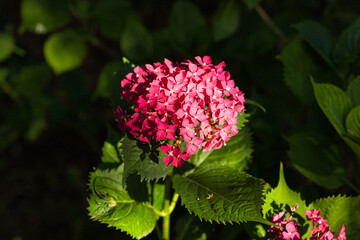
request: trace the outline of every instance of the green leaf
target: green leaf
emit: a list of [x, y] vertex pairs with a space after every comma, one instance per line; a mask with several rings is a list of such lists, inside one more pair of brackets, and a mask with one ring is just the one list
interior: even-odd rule
[[21, 10], [22, 24], [20, 28], [21, 31], [25, 30], [29, 30], [38, 33], [45, 33], [56, 29], [64, 25], [69, 22], [70, 18], [70, 10], [68, 6], [68, 2], [61, 0], [22, 0]]
[[[351, 110], [346, 119], [346, 129], [348, 133], [355, 137], [359, 139], [359, 143], [360, 141], [360, 105]], [[360, 92], [359, 93], [360, 95]]]
[[[115, 77], [117, 71], [121, 68], [123, 64], [122, 61], [116, 60], [106, 64], [103, 68], [100, 74], [97, 86], [95, 91], [93, 95], [95, 97], [99, 97], [110, 98], [112, 94], [113, 90], [113, 80]], [[120, 86], [120, 81], [116, 83]]]
[[254, 7], [263, 1], [264, 0], [243, 0], [244, 2], [248, 7], [250, 9], [254, 8]]
[[[242, 112], [238, 114], [237, 119], [237, 124], [236, 124], [239, 130], [240, 131], [244, 126], [245, 128], [245, 125], [249, 120], [246, 118], [250, 117], [250, 114], [244, 112], [243, 114]], [[257, 104], [257, 103], [253, 105], [259, 106]], [[260, 106], [259, 104], [260, 108], [262, 108], [261, 104]]]
[[102, 154], [101, 161], [104, 163], [120, 163], [120, 161], [117, 150], [116, 150], [115, 146], [114, 146], [110, 143], [106, 141], [105, 140], [102, 150]]
[[211, 33], [207, 27], [205, 19], [202, 14], [198, 7], [191, 2], [186, 0], [177, 0], [173, 6], [170, 15], [169, 24], [170, 32], [171, 32], [170, 36], [172, 37], [171, 41], [174, 45], [175, 48], [185, 54], [193, 56], [194, 54], [198, 54], [204, 52], [211, 43]]
[[115, 39], [119, 39], [121, 37], [127, 23], [136, 13], [134, 11], [129, 1], [125, 0], [103, 0], [101, 1], [97, 1], [97, 3], [94, 7], [94, 10], [92, 14], [94, 23], [98, 26], [102, 34], [103, 34], [107, 37]]
[[315, 83], [312, 79], [315, 96], [318, 104], [328, 119], [334, 127], [341, 136], [345, 132], [344, 127], [345, 119], [352, 107], [351, 99], [344, 91], [337, 87], [331, 84], [321, 84]]
[[108, 170], [102, 170], [98, 169], [91, 173], [89, 187], [90, 191], [89, 206], [88, 208], [89, 214], [93, 220], [96, 220], [126, 232], [135, 238], [139, 239], [145, 237], [153, 231], [156, 223], [156, 215], [148, 203], [138, 202], [131, 198], [129, 194], [122, 186], [122, 182], [123, 166], [117, 167], [119, 168]]
[[311, 20], [307, 20], [307, 21], [300, 22], [299, 24], [295, 25], [295, 28], [302, 34], [305, 39], [315, 51], [319, 53], [322, 58], [331, 66], [333, 66], [333, 64], [330, 59], [330, 55], [333, 48], [333, 42], [332, 37], [327, 29], [320, 24], [316, 22]]
[[16, 46], [15, 45], [13, 37], [10, 34], [6, 33], [0, 33], [0, 62], [6, 60], [13, 52], [14, 51]]
[[130, 197], [137, 202], [149, 202], [150, 205], [150, 199], [151, 201], [149, 194], [148, 183], [145, 181], [141, 181], [140, 176], [136, 174], [132, 174], [126, 178], [126, 189]]
[[151, 33], [147, 30], [138, 16], [127, 23], [126, 27], [121, 37], [120, 45], [125, 55], [131, 59], [138, 61], [152, 57], [153, 47], [153, 41]]
[[334, 51], [333, 56], [336, 62], [346, 65], [351, 63], [359, 59], [360, 49], [360, 19], [356, 21], [346, 29], [342, 32], [338, 40], [337, 41]]
[[121, 64], [111, 79], [107, 79], [112, 81], [110, 83], [110, 89], [109, 87], [110, 93], [111, 106], [114, 110], [119, 106], [124, 107], [124, 110], [126, 110], [126, 106], [129, 110], [132, 106], [132, 104], [128, 101], [124, 100], [122, 97], [122, 92], [123, 90], [121, 86], [121, 81], [125, 78], [128, 73], [133, 72], [133, 67], [134, 69], [135, 65], [131, 64], [128, 59], [124, 58], [123, 58]]
[[160, 151], [150, 151], [150, 147], [148, 143], [141, 142], [134, 139], [130, 139], [125, 135], [124, 138], [120, 140], [122, 144], [120, 146], [124, 161], [124, 165], [123, 184], [129, 175], [133, 173], [138, 173], [141, 177], [142, 181], [144, 179], [151, 180], [156, 179], [156, 181], [162, 178], [164, 179], [171, 170], [173, 165], [166, 166], [163, 160], [166, 155]]
[[239, 129], [239, 133], [234, 136], [220, 149], [213, 149], [210, 151], [205, 152], [201, 151], [197, 151], [190, 159], [189, 162], [193, 163], [196, 167], [203, 163], [205, 164], [210, 163], [208, 164], [216, 163], [230, 167], [235, 169], [242, 170], [246, 169], [251, 160], [251, 155], [253, 151], [252, 146], [252, 138], [250, 130], [248, 126], [245, 126], [245, 123], [248, 122], [247, 118], [249, 115], [245, 113], [239, 113], [238, 116], [238, 120], [237, 124]]
[[360, 105], [360, 76], [357, 76], [350, 84], [347, 89], [346, 92], [347, 94], [351, 99], [354, 107], [355, 106]]
[[321, 216], [327, 220], [327, 222], [330, 226], [330, 231], [335, 232], [334, 237], [338, 235], [343, 224], [345, 225], [345, 229], [346, 235], [349, 239], [360, 239], [360, 196], [354, 197], [349, 197], [339, 195], [335, 197], [334, 196], [318, 200], [310, 204], [309, 209], [316, 209], [321, 211]]
[[217, 164], [220, 166], [224, 166], [228, 167], [242, 171], [247, 169], [251, 161], [252, 157], [253, 148], [252, 147], [252, 138], [251, 133], [249, 127], [245, 127], [238, 131], [239, 133], [232, 137], [226, 144], [226, 145], [219, 149], [212, 151], [211, 153], [202, 164]]
[[251, 99], [246, 99], [245, 102], [245, 104], [248, 104], [253, 105], [259, 108], [264, 112], [266, 112], [266, 110], [262, 105], [255, 101]]
[[296, 96], [304, 103], [310, 103], [314, 101], [314, 98], [311, 83], [309, 80], [309, 75], [314, 75], [317, 70], [316, 65], [314, 61], [309, 55], [307, 50], [303, 43], [299, 39], [295, 39], [286, 46], [281, 54], [280, 58], [284, 65], [284, 79], [287, 85], [294, 94]]
[[83, 38], [75, 32], [71, 30], [66, 31], [57, 33], [51, 35], [46, 41], [44, 45], [44, 55], [46, 60], [55, 72], [57, 74], [59, 74], [76, 68], [81, 65], [86, 55], [87, 48]]
[[300, 206], [296, 212], [304, 219], [306, 219], [306, 216], [304, 212], [307, 209], [305, 201], [301, 199], [300, 193], [295, 192], [288, 187], [284, 175], [282, 162], [280, 166], [279, 181], [277, 187], [273, 189], [267, 193], [265, 198], [265, 202], [262, 209], [263, 215], [268, 219], [278, 213], [282, 211], [289, 211], [289, 207], [294, 207], [296, 203]]
[[263, 201], [263, 180], [255, 178], [247, 174], [240, 171], [216, 164], [201, 166], [192, 173], [185, 177], [177, 174], [173, 176], [173, 186], [175, 190], [181, 197], [182, 203], [188, 210], [196, 215], [201, 219], [212, 222], [213, 221], [225, 223], [228, 222], [238, 222], [255, 221], [265, 223], [269, 223], [263, 219], [260, 212]]
[[237, 29], [239, 25], [240, 21], [240, 7], [236, 0], [229, 0], [224, 3], [220, 4], [213, 18], [213, 31], [214, 41], [217, 42], [227, 38], [233, 34]]
[[346, 178], [345, 170], [342, 165], [340, 154], [338, 150], [335, 146], [331, 146], [325, 141], [315, 137], [302, 133], [298, 133], [286, 138], [289, 144], [289, 148], [288, 155], [294, 165], [298, 170], [298, 171], [311, 180], [319, 185], [328, 189], [334, 189], [343, 185], [344, 183], [342, 179]]
[[279, 181], [277, 187], [273, 189], [267, 193], [265, 198], [265, 202], [263, 206], [262, 212], [266, 219], [271, 219], [274, 215], [284, 211], [288, 213], [292, 210], [290, 208], [298, 204], [298, 208], [295, 215], [293, 217], [300, 225], [298, 229], [300, 233], [304, 239], [310, 236], [310, 229], [309, 231], [310, 224], [304, 220], [306, 220], [305, 210], [308, 210], [305, 200], [302, 200], [300, 193], [295, 192], [288, 187], [284, 177], [283, 166], [281, 162], [280, 166]]

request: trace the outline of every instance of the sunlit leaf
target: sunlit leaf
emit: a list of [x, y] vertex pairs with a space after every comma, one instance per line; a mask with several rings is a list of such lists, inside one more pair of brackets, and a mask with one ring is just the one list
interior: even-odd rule
[[89, 214], [93, 220], [96, 220], [126, 232], [135, 238], [139, 239], [144, 237], [152, 232], [156, 223], [156, 216], [153, 210], [147, 202], [139, 202], [134, 200], [122, 186], [122, 179], [123, 169], [121, 165], [119, 168], [108, 170], [102, 170], [98, 169], [91, 173], [89, 187], [90, 191], [89, 206], [88, 208]]
[[102, 154], [101, 161], [104, 163], [120, 163], [120, 161], [117, 150], [116, 150], [115, 146], [114, 146], [110, 143], [106, 141], [105, 140], [102, 150], [103, 156]]
[[53, 70], [58, 74], [71, 70], [80, 66], [84, 59], [86, 54], [87, 48], [83, 38], [75, 32], [71, 30], [67, 30], [67, 31], [56, 33], [50, 36], [46, 41], [44, 47], [44, 55], [46, 60]]
[[217, 42], [222, 40], [232, 35], [237, 29], [239, 25], [240, 21], [240, 7], [237, 2], [238, 1], [233, 0], [229, 0], [224, 3], [221, 3], [214, 16], [213, 21], [213, 31], [214, 41]]
[[238, 126], [240, 129], [238, 133], [234, 136], [230, 138], [226, 145], [219, 149], [215, 149], [206, 152], [198, 151], [191, 157], [189, 161], [196, 166], [203, 164], [212, 164], [216, 163], [225, 166], [235, 169], [239, 170], [243, 170], [247, 169], [248, 165], [251, 161], [253, 149], [252, 146], [252, 136], [249, 127], [244, 124], [248, 121], [247, 118], [248, 114], [244, 113], [240, 113], [238, 116]]
[[58, 0], [23, 0], [21, 7], [21, 13], [22, 21], [21, 30], [29, 30], [38, 33], [45, 33], [56, 29], [66, 24], [70, 19], [70, 10], [68, 5], [68, 1]]
[[338, 235], [343, 224], [345, 225], [345, 230], [347, 238], [352, 239], [360, 239], [360, 196], [354, 197], [348, 197], [339, 195], [326, 198], [320, 199], [310, 204], [309, 209], [317, 209], [321, 211], [321, 216], [327, 220], [327, 224], [329, 224], [331, 232], [335, 232], [334, 237]]
[[202, 164], [217, 164], [239, 170], [246, 170], [251, 161], [253, 149], [252, 146], [252, 138], [251, 133], [249, 127], [243, 127], [239, 132], [239, 133], [232, 137], [226, 144], [227, 145], [217, 150], [212, 151], [210, 155], [206, 159]]
[[296, 212], [300, 217], [295, 217], [299, 220], [298, 222], [303, 225], [300, 231], [305, 232], [307, 227], [309, 227], [309, 224], [304, 225], [305, 219], [306, 221], [306, 216], [304, 211], [308, 209], [305, 202], [301, 197], [300, 194], [290, 189], [287, 184], [285, 180], [282, 163], [281, 162], [280, 168], [279, 181], [277, 187], [272, 190], [266, 194], [264, 206], [263, 204], [262, 209], [262, 213], [267, 219], [271, 219], [274, 215], [279, 213], [283, 211], [290, 212], [290, 208], [298, 204], [299, 206]]
[[15, 45], [13, 37], [10, 34], [6, 33], [0, 33], [0, 62], [5, 60], [6, 59], [12, 54], [15, 49], [16, 46]]
[[239, 222], [254, 221], [268, 223], [262, 217], [260, 212], [263, 201], [263, 181], [253, 177], [243, 172], [216, 164], [209, 164], [198, 168], [192, 173], [185, 177], [177, 174], [173, 178], [173, 186], [176, 192], [180, 195], [182, 203], [188, 210], [196, 215], [201, 219], [212, 222], [213, 221], [225, 223], [228, 222]]

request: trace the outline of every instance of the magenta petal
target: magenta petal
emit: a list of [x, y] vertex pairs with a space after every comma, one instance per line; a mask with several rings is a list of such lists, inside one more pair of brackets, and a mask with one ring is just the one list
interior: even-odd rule
[[173, 157], [172, 156], [168, 156], [164, 158], [164, 161], [167, 166], [171, 163], [172, 163], [173, 159]]
[[203, 62], [201, 57], [200, 56], [196, 56], [195, 58], [199, 64], [202, 64]]
[[297, 230], [293, 222], [289, 222], [285, 227], [288, 232], [296, 232]]
[[189, 64], [189, 68], [191, 72], [196, 72], [197, 68], [196, 64], [190, 63]]
[[174, 157], [173, 162], [172, 160], [172, 165], [176, 167], [179, 167], [183, 165], [183, 162], [181, 158], [179, 157]]
[[212, 62], [211, 57], [209, 56], [204, 56], [203, 58], [203, 62], [207, 64], [211, 64]]
[[156, 140], [165, 140], [166, 136], [166, 132], [163, 130], [158, 130], [156, 134]]
[[197, 147], [190, 143], [189, 142], [186, 146], [186, 149], [187, 153], [192, 155], [196, 153], [197, 149]]
[[180, 154], [182, 155], [180, 155], [183, 160], [186, 161], [192, 156], [190, 154], [182, 153]]
[[171, 140], [176, 140], [176, 137], [175, 132], [169, 131], [167, 131], [167, 138]]
[[165, 153], [169, 153], [172, 149], [172, 146], [170, 144], [166, 144], [166, 145], [161, 146], [161, 151]]

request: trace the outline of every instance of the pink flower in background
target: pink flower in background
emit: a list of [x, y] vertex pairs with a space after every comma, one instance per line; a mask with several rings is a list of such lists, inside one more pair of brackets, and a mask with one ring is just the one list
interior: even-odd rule
[[164, 63], [146, 64], [144, 69], [138, 66], [122, 80], [121, 85], [123, 89], [122, 96], [134, 105], [134, 115], [127, 115], [119, 106], [114, 114], [120, 129], [127, 131], [132, 135], [138, 137], [140, 141], [148, 142], [152, 139], [159, 141], [162, 145], [161, 151], [169, 155], [164, 158], [164, 162], [179, 167], [199, 150], [208, 151], [221, 148], [233, 136], [238, 132], [237, 123], [237, 114], [244, 111], [244, 95], [230, 78], [229, 72], [224, 70], [225, 62], [213, 66], [210, 56], [204, 57], [195, 57], [196, 62], [186, 60], [180, 63], [174, 63], [165, 58]]
[[[268, 231], [275, 234], [274, 238], [267, 240], [301, 240], [301, 235], [297, 232], [298, 223], [294, 220], [292, 220], [292, 217], [298, 207], [298, 203], [295, 206], [291, 208], [291, 213], [290, 217], [286, 217], [283, 219], [285, 212], [281, 212], [273, 216], [272, 222], [278, 226], [271, 226]], [[311, 222], [313, 229], [310, 231], [311, 237], [306, 240], [346, 240], [345, 227], [343, 224], [338, 237], [334, 238], [334, 234], [330, 231], [330, 227], [327, 223], [327, 220], [320, 216], [320, 211], [314, 209], [309, 211], [305, 211], [306, 217], [307, 215], [307, 220]]]

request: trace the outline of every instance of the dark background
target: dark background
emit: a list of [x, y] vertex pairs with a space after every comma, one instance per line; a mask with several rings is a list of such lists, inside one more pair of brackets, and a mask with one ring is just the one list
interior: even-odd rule
[[[97, 222], [92, 222], [87, 215], [87, 188], [88, 174], [100, 161], [102, 144], [107, 137], [107, 128], [116, 126], [112, 116], [113, 109], [108, 97], [110, 89], [108, 82], [124, 56], [137, 65], [162, 61], [165, 57], [173, 61], [205, 55], [211, 56], [216, 64], [224, 60], [231, 75], [245, 95], [265, 107], [266, 114], [256, 107], [248, 105], [247, 111], [253, 114], [250, 121], [253, 130], [254, 146], [254, 160], [249, 172], [276, 186], [279, 162], [285, 162], [289, 185], [302, 192], [309, 201], [329, 193], [305, 179], [289, 163], [286, 152], [288, 146], [283, 136], [295, 129], [305, 126], [309, 120], [305, 112], [313, 107], [301, 103], [289, 90], [283, 80], [283, 67], [278, 57], [287, 42], [298, 35], [292, 25], [307, 19], [317, 20], [325, 25], [336, 36], [360, 15], [360, 3], [356, 0], [306, 0], [302, 1], [280, 0], [263, 0], [261, 6], [281, 30], [284, 36], [276, 34], [259, 15], [258, 10], [249, 8], [247, 3], [260, 1], [228, 1], [198, 0], [184, 3], [190, 10], [185, 12], [173, 6], [184, 6], [175, 1], [145, 0], [129, 1], [101, 0], [48, 1], [44, 0], [4, 1], [0, 2], [0, 31], [11, 35], [17, 48], [5, 59], [0, 62], [0, 233], [1, 239], [126, 239], [126, 235]], [[56, 72], [44, 55], [44, 45], [51, 35], [68, 30], [79, 32], [86, 47], [86, 53], [79, 64], [63, 72]], [[24, 22], [25, 3], [39, 2], [51, 16], [58, 14], [48, 31], [37, 32], [32, 24]], [[212, 239], [245, 239], [244, 230], [237, 225], [225, 227], [215, 224], [209, 227], [213, 228]], [[341, 148], [346, 148], [318, 109], [317, 117], [323, 120], [323, 127]], [[173, 215], [173, 226], [186, 211], [180, 204]], [[234, 4], [226, 10], [222, 10], [226, 4]], [[345, 193], [351, 191], [345, 188], [338, 191]], [[221, 31], [228, 25], [230, 30]], [[154, 233], [148, 238], [156, 238]]]

